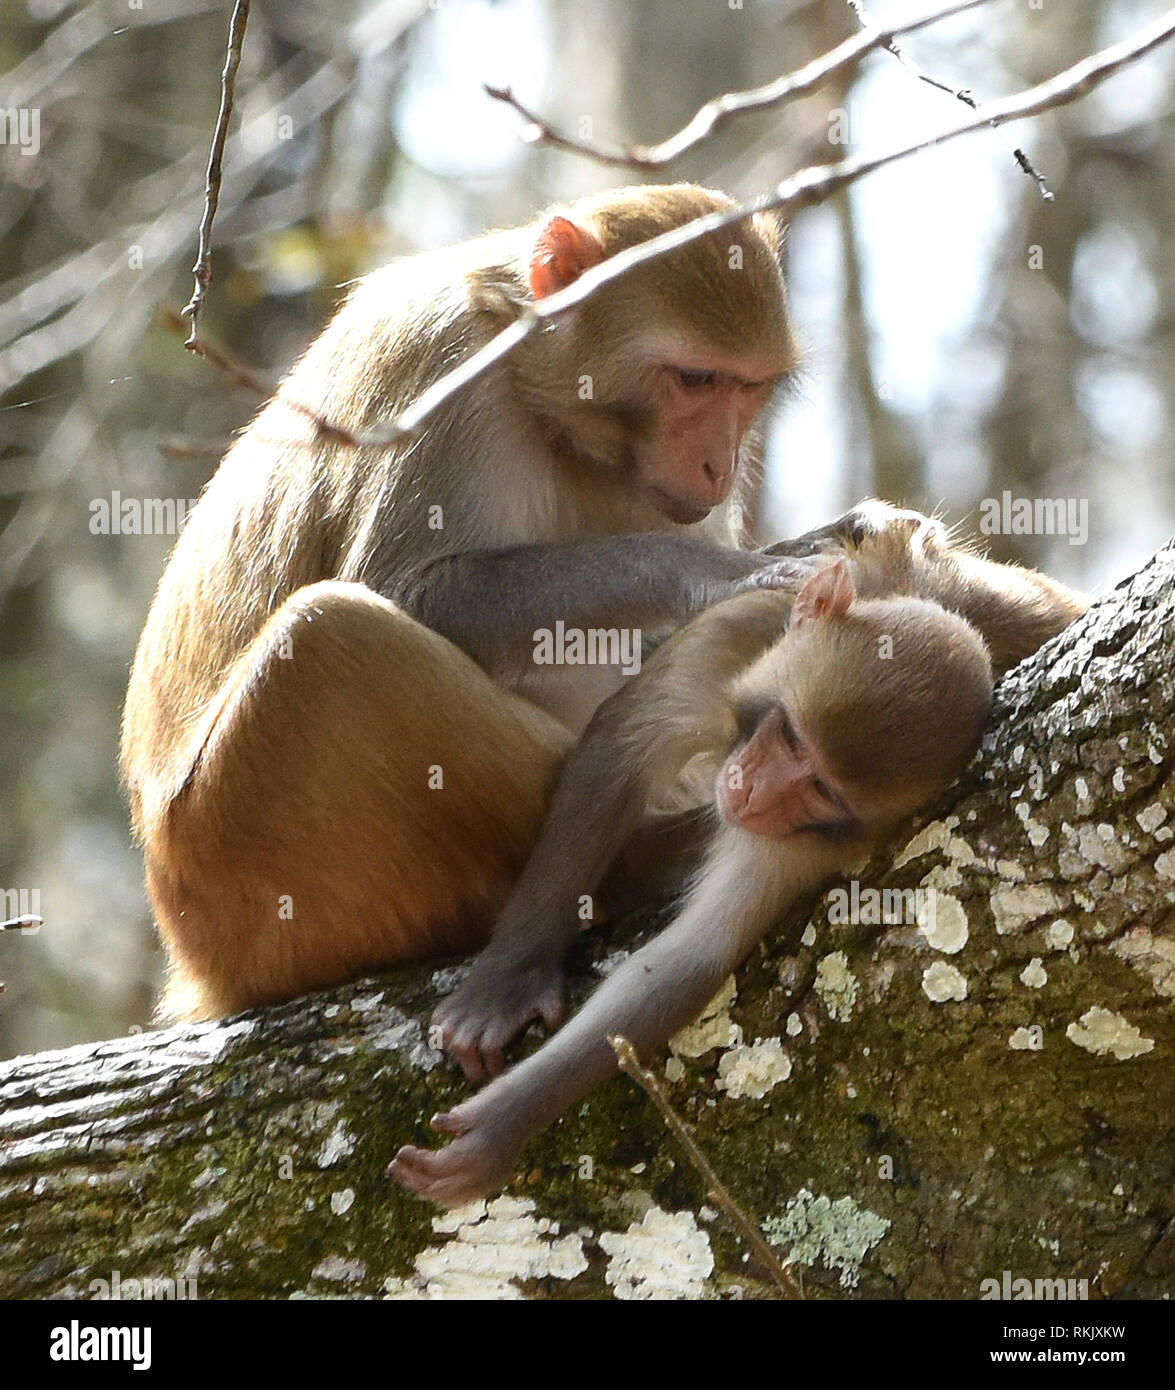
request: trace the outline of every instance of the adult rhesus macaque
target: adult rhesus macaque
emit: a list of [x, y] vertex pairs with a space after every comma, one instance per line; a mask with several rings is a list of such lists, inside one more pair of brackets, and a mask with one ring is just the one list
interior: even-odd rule
[[760, 216], [641, 267], [532, 337], [434, 415], [418, 440], [377, 450], [323, 435], [308, 411], [357, 435], [378, 428], [523, 311], [610, 255], [732, 202], [719, 193], [682, 185], [621, 190], [585, 199], [530, 225], [396, 263], [365, 277], [225, 458], [191, 516], [163, 575], [134, 660], [124, 719], [122, 765], [154, 910], [170, 962], [162, 1017], [202, 1018], [293, 996], [397, 961], [481, 946], [537, 834], [553, 775], [573, 735], [623, 679], [617, 669], [535, 665], [534, 632], [555, 626], [668, 630], [713, 602], [774, 576], [771, 559], [738, 550], [738, 482], [750, 426], [796, 360], [778, 262], [778, 228]]
[[844, 548], [845, 557], [807, 581], [794, 601], [786, 591], [748, 593], [708, 609], [657, 651], [637, 679], [602, 706], [563, 768], [542, 835], [485, 952], [434, 1016], [434, 1040], [454, 1054], [474, 1081], [501, 1071], [503, 1046], [534, 1016], [555, 1027], [564, 1016], [563, 959], [578, 929], [579, 895], [594, 893], [605, 871], [649, 808], [710, 801], [720, 817], [704, 861], [674, 922], [605, 981], [574, 1018], [531, 1057], [432, 1125], [456, 1138], [443, 1150], [403, 1147], [388, 1170], [413, 1192], [452, 1204], [492, 1190], [508, 1180], [521, 1144], [616, 1068], [607, 1035], [620, 1032], [645, 1054], [695, 1017], [723, 979], [795, 900], [868, 852], [957, 777], [976, 746], [990, 698], [992, 663], [998, 675], [1054, 635], [1085, 607], [1084, 599], [1042, 576], [952, 547], [938, 522], [872, 502], [807, 540]]

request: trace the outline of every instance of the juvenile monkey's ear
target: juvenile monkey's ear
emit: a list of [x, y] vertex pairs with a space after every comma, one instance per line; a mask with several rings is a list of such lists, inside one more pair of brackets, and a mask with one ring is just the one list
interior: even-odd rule
[[818, 619], [838, 618], [846, 613], [855, 596], [855, 592], [847, 563], [843, 559], [823, 568], [805, 582], [797, 595], [792, 608], [791, 624], [796, 626]]
[[533, 248], [529, 265], [529, 286], [535, 298], [540, 299], [567, 287], [604, 258], [603, 246], [593, 234], [562, 216], [551, 217], [542, 228]]

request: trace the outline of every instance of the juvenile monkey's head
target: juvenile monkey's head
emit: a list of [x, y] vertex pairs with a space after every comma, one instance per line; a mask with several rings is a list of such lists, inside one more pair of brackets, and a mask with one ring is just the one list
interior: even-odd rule
[[974, 753], [990, 708], [992, 685], [990, 656], [981, 635], [961, 617], [921, 598], [856, 599], [846, 562], [839, 561], [810, 578], [797, 596], [786, 633], [737, 683], [736, 699], [742, 733], [717, 782], [719, 808], [730, 824], [773, 837], [809, 832], [831, 839], [870, 841], [940, 795], [960, 774]]
[[[522, 399], [554, 430], [568, 452], [585, 463], [614, 470], [670, 522], [695, 523], [728, 497], [736, 480], [746, 431], [782, 377], [795, 366], [799, 355], [792, 337], [779, 261], [781, 232], [771, 216], [758, 215], [682, 246], [607, 285], [576, 310], [518, 349], [515, 365]], [[535, 299], [561, 291], [601, 261], [707, 214], [730, 212], [737, 205], [725, 195], [688, 184], [623, 189], [581, 200], [532, 227], [525, 276]]]

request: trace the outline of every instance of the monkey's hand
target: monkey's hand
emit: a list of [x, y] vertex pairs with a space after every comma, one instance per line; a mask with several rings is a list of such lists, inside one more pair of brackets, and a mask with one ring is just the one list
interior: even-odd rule
[[515, 1120], [510, 1108], [499, 1103], [498, 1086], [491, 1086], [452, 1110], [432, 1116], [431, 1128], [455, 1137], [446, 1147], [430, 1150], [411, 1145], [402, 1146], [385, 1172], [417, 1196], [451, 1207], [494, 1192], [510, 1181], [526, 1132]]
[[479, 1084], [504, 1070], [504, 1049], [533, 1019], [540, 1019], [552, 1031], [560, 1026], [566, 1015], [565, 973], [558, 959], [537, 959], [521, 965], [507, 958], [495, 958], [490, 950], [478, 958], [469, 974], [435, 1009], [428, 1034], [431, 1045], [444, 1050], [460, 1064], [470, 1082]]
[[766, 551], [745, 552], [755, 567], [739, 578], [706, 582], [697, 593], [691, 611], [695, 614], [715, 604], [747, 592], [760, 589], [786, 590], [796, 594], [810, 576], [835, 561], [833, 553], [821, 553], [794, 557], [789, 555], [782, 558]]
[[781, 558], [766, 551], [758, 553], [762, 561], [762, 567], [733, 586], [733, 593], [741, 593], [757, 589], [781, 589], [797, 592], [816, 573], [835, 561], [835, 556], [829, 552], [800, 557], [788, 556]]

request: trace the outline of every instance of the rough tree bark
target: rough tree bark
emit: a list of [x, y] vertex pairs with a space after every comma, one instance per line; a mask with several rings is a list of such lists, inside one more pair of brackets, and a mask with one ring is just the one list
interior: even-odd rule
[[[671, 1094], [739, 1201], [799, 1259], [810, 1296], [980, 1297], [984, 1278], [1087, 1279], [1090, 1297], [1162, 1297], [1175, 1284], [1175, 1075], [1169, 1062], [1175, 1042], [1175, 780], [1175, 550], [1171, 546], [1002, 684], [984, 750], [940, 814], [843, 888], [791, 921], [739, 974], [737, 994], [679, 1040], [668, 1066]], [[423, 1120], [463, 1090], [423, 1040], [437, 972], [420, 968], [213, 1025], [173, 1029], [19, 1059], [0, 1067], [0, 1295], [95, 1295], [115, 1280], [195, 1279], [199, 1297], [368, 1296], [771, 1296], [764, 1271], [749, 1262], [647, 1100], [621, 1077], [531, 1145], [510, 1197], [441, 1218], [381, 1176], [398, 1144], [427, 1136]], [[616, 936], [584, 947], [576, 977], [581, 995]], [[889, 921], [877, 923], [871, 889], [924, 890], [889, 902]]]

